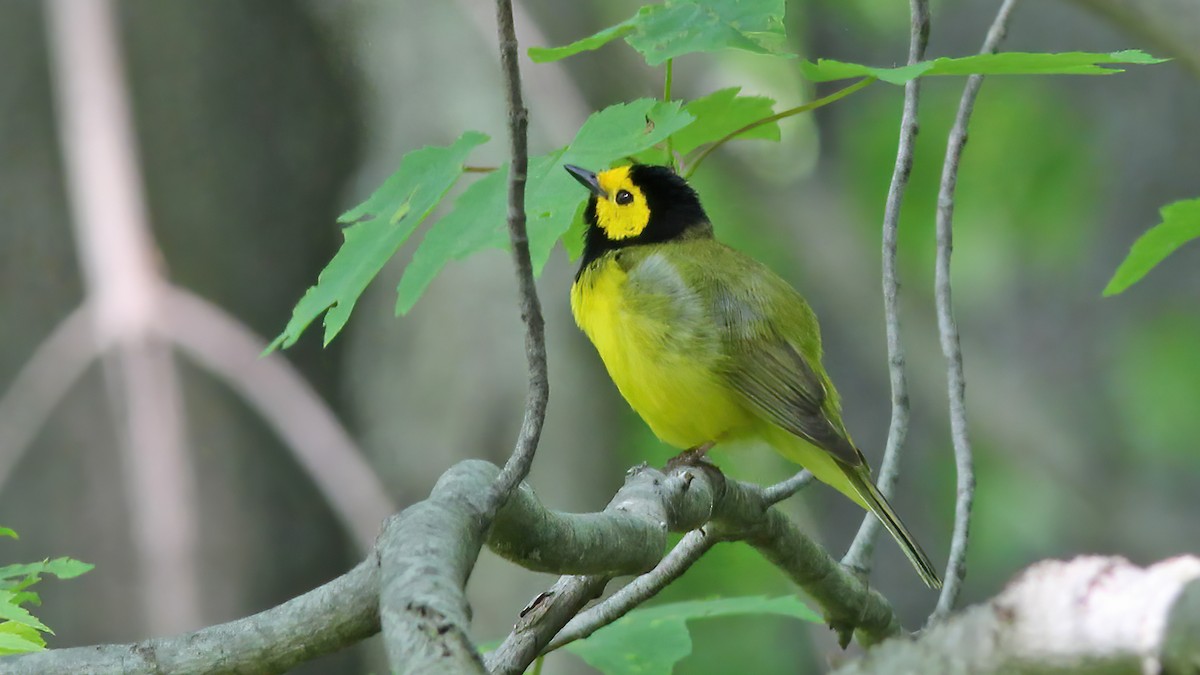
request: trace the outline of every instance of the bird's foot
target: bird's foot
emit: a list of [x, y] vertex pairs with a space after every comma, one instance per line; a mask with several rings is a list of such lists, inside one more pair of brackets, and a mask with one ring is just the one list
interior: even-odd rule
[[693, 447], [682, 452], [668, 460], [666, 467], [669, 470], [683, 466], [695, 466], [716, 469], [716, 465], [708, 458], [706, 454], [715, 444], [714, 442], [709, 442]]

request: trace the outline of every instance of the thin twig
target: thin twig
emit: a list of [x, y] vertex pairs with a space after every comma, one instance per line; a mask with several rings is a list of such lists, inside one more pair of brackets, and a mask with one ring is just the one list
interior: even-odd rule
[[679, 577], [720, 540], [712, 526], [688, 532], [659, 563], [654, 569], [636, 578], [600, 603], [577, 615], [561, 629], [545, 650], [552, 651], [577, 640], [586, 638], [596, 631], [610, 624], [655, 595]]
[[[960, 159], [966, 143], [969, 121], [983, 77], [973, 74], [967, 80], [954, 123], [948, 139], [939, 192], [936, 223], [937, 245], [935, 295], [942, 349], [948, 365], [947, 370], [949, 409], [957, 475], [957, 494], [953, 535], [944, 584], [936, 607], [929, 620], [933, 622], [949, 614], [957, 599], [966, 570], [966, 556], [969, 533], [969, 522], [975, 487], [971, 446], [967, 432], [963, 362], [958, 330], [954, 319], [951, 292], [950, 262], [953, 245], [953, 222], [954, 196]], [[980, 53], [995, 53], [1005, 35], [1016, 0], [1004, 0], [989, 30]]]
[[814, 478], [811, 472], [805, 469], [786, 480], [763, 489], [763, 498], [766, 503], [772, 505], [789, 498], [811, 483]]
[[[920, 77], [906, 83], [897, 155], [886, 202], [882, 230], [882, 278], [891, 398], [891, 418], [886, 446], [876, 479], [877, 486], [887, 498], [893, 494], [900, 472], [900, 461], [909, 426], [909, 398], [905, 369], [905, 355], [900, 333], [899, 300], [899, 273], [897, 267], [898, 231], [901, 207], [911, 172], [918, 124]], [[842, 562], [865, 577], [869, 575], [875, 542], [882, 523], [869, 513], [864, 519]], [[908, 63], [913, 64], [923, 60], [928, 42], [930, 27], [928, 0], [910, 0], [911, 28]]]
[[528, 113], [522, 99], [517, 43], [514, 26], [511, 0], [496, 0], [501, 65], [505, 82], [511, 157], [508, 186], [508, 228], [518, 283], [521, 313], [526, 329], [525, 344], [529, 375], [529, 379], [524, 416], [514, 450], [499, 476], [489, 502], [488, 513], [495, 513], [521, 481], [528, 475], [541, 434], [549, 393], [544, 335], [544, 322], [535, 284], [529, 249], [524, 202], [528, 163], [527, 144]]
[[685, 177], [690, 178], [705, 158], [722, 145], [738, 136], [761, 126], [822, 107], [837, 101], [862, 89], [876, 81], [875, 77], [867, 77], [824, 97], [752, 122], [705, 146], [694, 160], [690, 161]]

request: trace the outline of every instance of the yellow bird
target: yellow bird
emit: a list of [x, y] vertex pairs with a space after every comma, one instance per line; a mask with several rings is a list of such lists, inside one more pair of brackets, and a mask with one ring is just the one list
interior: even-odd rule
[[938, 588], [942, 583], [932, 563], [871, 479], [869, 466], [842, 424], [838, 394], [822, 367], [819, 323], [804, 298], [785, 281], [757, 261], [717, 241], [697, 193], [669, 167], [642, 165], [623, 166], [596, 173], [568, 164], [564, 168], [592, 193], [584, 215], [587, 225], [583, 257], [570, 294], [575, 321], [594, 344], [620, 393], [663, 442], [702, 454], [716, 443], [762, 441], [876, 515], [892, 534], [927, 586]]

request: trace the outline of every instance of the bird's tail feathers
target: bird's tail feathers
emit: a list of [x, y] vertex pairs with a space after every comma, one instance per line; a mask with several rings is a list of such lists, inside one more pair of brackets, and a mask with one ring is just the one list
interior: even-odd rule
[[897, 542], [902, 550], [926, 585], [937, 590], [943, 584], [936, 569], [926, 554], [892, 508], [890, 504], [862, 469], [843, 469], [853, 488], [866, 503], [871, 511], [882, 523]]

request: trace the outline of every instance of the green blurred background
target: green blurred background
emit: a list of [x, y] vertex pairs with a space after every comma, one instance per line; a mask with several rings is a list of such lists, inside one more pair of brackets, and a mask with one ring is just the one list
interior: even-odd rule
[[[1121, 554], [1141, 564], [1197, 549], [1200, 457], [1200, 248], [1186, 246], [1122, 296], [1103, 300], [1099, 293], [1131, 244], [1169, 201], [1200, 195], [1200, 94], [1191, 60], [1152, 28], [1093, 10], [1106, 2], [1024, 2], [1003, 48], [1033, 51], [1145, 49], [1184, 60], [1107, 77], [991, 78], [982, 87], [959, 180], [953, 277], [979, 486], [963, 602], [980, 602], [1033, 560], [1089, 553]], [[468, 128], [505, 138], [491, 3], [373, 0], [277, 3], [126, 0], [117, 3], [152, 222], [168, 278], [223, 306], [263, 337], [274, 336], [340, 241], [335, 216], [365, 198], [409, 149], [448, 142]], [[801, 288], [822, 319], [829, 371], [843, 393], [847, 425], [875, 464], [888, 427], [889, 398], [880, 292], [879, 231], [895, 150], [902, 90], [879, 83], [838, 104], [784, 123], [782, 143], [738, 142], [715, 155], [694, 179], [721, 238], [763, 259]], [[326, 350], [313, 330], [287, 354], [344, 420], [400, 505], [420, 500], [443, 470], [465, 457], [505, 458], [516, 435], [525, 387], [521, 331], [508, 255], [498, 250], [448, 267], [408, 318], [393, 319], [394, 288], [411, 247], [367, 290], [344, 334]], [[360, 554], [286, 449], [236, 395], [180, 358], [198, 491], [205, 623], [227, 620], [277, 604], [348, 569]], [[2, 544], [4, 563], [67, 554], [98, 565], [78, 581], [46, 584], [40, 617], [57, 630], [51, 646], [134, 640], [157, 633], [144, 619], [103, 380], [96, 367], [58, 410], [0, 493], [0, 523], [22, 532], [22, 541]], [[0, 388], [5, 388], [38, 344], [84, 298], [67, 217], [41, 7], [25, 0], [0, 0]], [[937, 561], [944, 562], [950, 539], [955, 481], [932, 294], [935, 197], [945, 141], [963, 80], [936, 78], [923, 86], [916, 164], [901, 223], [900, 264], [913, 417], [897, 508]], [[631, 464], [670, 456], [624, 404], [569, 314], [567, 292], [575, 266], [560, 249], [538, 282], [547, 319], [552, 395], [545, 435], [530, 483], [550, 506], [570, 510], [601, 509]], [[591, 111], [622, 100], [661, 95], [662, 75], [620, 42], [553, 66], [523, 62], [533, 153], [564, 145]], [[695, 653], [679, 666], [680, 673], [817, 673], [843, 657], [828, 630], [785, 620], [738, 618], [694, 623]], [[907, 53], [907, 2], [789, 0], [787, 27], [800, 54], [892, 65]], [[678, 59], [674, 95], [690, 99], [733, 84], [789, 107], [833, 90], [804, 83], [788, 61], [727, 52]], [[663, 593], [665, 599], [794, 591], [792, 585], [745, 546], [724, 544]], [[504, 636], [523, 604], [551, 581], [485, 554], [469, 588], [479, 640]], [[518, 33], [524, 46], [565, 43], [628, 17], [638, 2], [518, 2]], [[930, 56], [973, 54], [998, 2], [935, 1]], [[787, 504], [807, 529], [840, 556], [862, 517], [856, 506], [818, 485]], [[892, 543], [883, 541], [872, 579], [914, 629], [935, 602]], [[772, 455], [731, 457], [716, 456], [731, 474], [763, 481], [779, 480], [794, 468]], [[371, 643], [307, 666], [303, 672], [365, 672], [382, 669]], [[506, 143], [493, 139], [472, 162], [504, 162]], [[591, 673], [571, 656], [556, 656], [546, 672]]]

